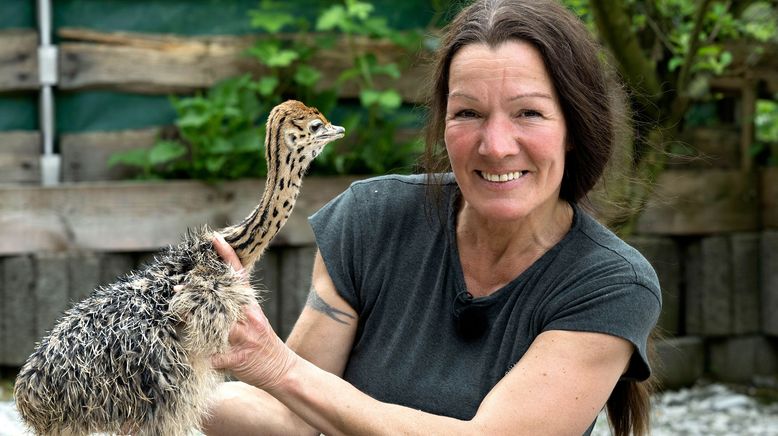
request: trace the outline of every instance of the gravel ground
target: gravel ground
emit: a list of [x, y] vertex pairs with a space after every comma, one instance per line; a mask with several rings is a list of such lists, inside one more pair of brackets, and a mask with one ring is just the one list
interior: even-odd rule
[[[711, 384], [677, 391], [669, 391], [656, 396], [653, 411], [652, 428], [651, 435], [656, 436], [697, 436], [778, 436], [778, 403], [765, 404], [761, 403], [751, 396], [739, 393], [721, 384]], [[0, 436], [11, 436], [28, 435], [21, 424], [12, 402], [0, 402]], [[611, 435], [605, 419], [603, 415], [598, 419], [593, 436], [606, 436]]]

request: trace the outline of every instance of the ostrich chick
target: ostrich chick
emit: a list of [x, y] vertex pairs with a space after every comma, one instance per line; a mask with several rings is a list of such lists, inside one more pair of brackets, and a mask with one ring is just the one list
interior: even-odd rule
[[[256, 299], [255, 292], [245, 284], [245, 279], [220, 259], [212, 247], [213, 231], [205, 227], [198, 231], [189, 231], [179, 245], [167, 248], [142, 270], [129, 273], [112, 285], [99, 288], [64, 313], [48, 336], [41, 340], [19, 373], [14, 390], [16, 405], [26, 424], [38, 434], [84, 434], [99, 432], [165, 436], [186, 434], [198, 425], [208, 406], [207, 397], [223, 377], [209, 366], [210, 355], [227, 350], [229, 329], [242, 315], [242, 307]], [[268, 117], [265, 142], [268, 173], [265, 189], [258, 206], [240, 224], [219, 230], [249, 271], [288, 218], [297, 198], [304, 172], [326, 144], [344, 136], [344, 128], [333, 125], [317, 110], [296, 101], [288, 101], [275, 107]]]

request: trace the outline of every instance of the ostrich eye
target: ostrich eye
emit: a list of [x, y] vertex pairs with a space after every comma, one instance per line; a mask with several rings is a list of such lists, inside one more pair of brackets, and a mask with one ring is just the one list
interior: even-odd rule
[[309, 128], [312, 133], [316, 133], [317, 132], [322, 128], [323, 124], [323, 122], [319, 120], [314, 120], [310, 123]]

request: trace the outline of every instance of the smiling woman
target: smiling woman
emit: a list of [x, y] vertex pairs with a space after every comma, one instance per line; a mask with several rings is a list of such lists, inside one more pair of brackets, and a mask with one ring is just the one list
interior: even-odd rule
[[[253, 432], [351, 434], [488, 434], [492, 435], [589, 434], [600, 410], [608, 403], [609, 418], [617, 435], [644, 434], [648, 427], [648, 337], [658, 317], [662, 301], [657, 278], [646, 259], [587, 214], [581, 204], [602, 173], [615, 142], [616, 112], [612, 103], [620, 90], [583, 23], [553, 0], [477, 0], [454, 18], [441, 42], [431, 91], [425, 175], [390, 175], [357, 182], [310, 218], [318, 246], [309, 300], [285, 346], [280, 343], [258, 308], [251, 308], [231, 332], [232, 351], [215, 358], [218, 365], [231, 371], [242, 382], [222, 386], [206, 431], [215, 434]], [[226, 249], [222, 256], [234, 265], [237, 258]]]

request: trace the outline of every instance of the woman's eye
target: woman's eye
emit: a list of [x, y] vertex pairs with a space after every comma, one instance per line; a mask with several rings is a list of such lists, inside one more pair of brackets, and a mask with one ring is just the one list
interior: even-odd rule
[[519, 113], [520, 118], [521, 117], [531, 117], [529, 118], [536, 117], [542, 117], [542, 114], [538, 111], [530, 109], [527, 110], [524, 110]]
[[461, 110], [455, 113], [454, 117], [457, 118], [472, 118], [477, 117], [477, 113], [475, 111], [468, 109], [464, 109], [466, 110]]

